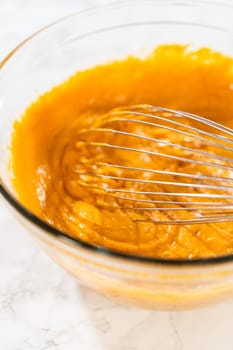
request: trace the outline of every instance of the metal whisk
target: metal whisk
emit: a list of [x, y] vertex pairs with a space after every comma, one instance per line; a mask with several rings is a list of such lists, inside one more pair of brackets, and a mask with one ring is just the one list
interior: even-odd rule
[[72, 167], [72, 178], [77, 185], [77, 193], [80, 189], [86, 193], [86, 200], [105, 210], [124, 210], [134, 221], [161, 224], [196, 224], [229, 221], [233, 220], [233, 130], [208, 119], [189, 113], [147, 105], [139, 105], [114, 109], [97, 119], [95, 123], [88, 127], [77, 132], [74, 146], [77, 156]]

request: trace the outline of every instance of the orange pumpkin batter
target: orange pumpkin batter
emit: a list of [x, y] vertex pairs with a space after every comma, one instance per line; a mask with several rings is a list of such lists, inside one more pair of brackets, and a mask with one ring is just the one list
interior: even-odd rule
[[[43, 95], [26, 110], [20, 121], [15, 124], [12, 140], [12, 164], [14, 185], [20, 200], [25, 206], [45, 221], [71, 235], [96, 245], [102, 246], [125, 252], [156, 257], [173, 258], [191, 258], [227, 254], [233, 252], [233, 227], [231, 223], [184, 226], [162, 226], [149, 223], [134, 223], [132, 214], [124, 210], [104, 208], [98, 205], [98, 195], [77, 185], [77, 179], [73, 169], [78, 162], [82, 152], [76, 147], [78, 130], [95, 122], [105, 113], [114, 107], [127, 105], [148, 104], [183, 110], [211, 118], [227, 125], [233, 126], [233, 59], [207, 49], [201, 49], [197, 51], [190, 51], [187, 47], [175, 45], [160, 46], [146, 60], [134, 57], [100, 66], [78, 73], [65, 82]], [[101, 196], [101, 200], [110, 201], [108, 197]], [[173, 164], [176, 170], [179, 165]], [[130, 159], [125, 159], [126, 164]]]

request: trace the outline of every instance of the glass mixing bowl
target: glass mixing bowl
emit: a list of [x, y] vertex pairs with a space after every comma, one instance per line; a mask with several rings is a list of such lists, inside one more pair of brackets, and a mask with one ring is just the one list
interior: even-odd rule
[[212, 302], [233, 294], [233, 255], [209, 259], [189, 260], [169, 260], [145, 258], [121, 254], [70, 238], [67, 234], [52, 227], [35, 216], [20, 204], [11, 182], [11, 175], [8, 167], [10, 154], [9, 147], [13, 123], [20, 117], [26, 107], [38, 97], [53, 86], [60, 83], [75, 72], [98, 64], [132, 55], [144, 56], [157, 45], [167, 43], [191, 44], [193, 48], [206, 46], [224, 53], [233, 56], [233, 7], [227, 4], [202, 1], [140, 1], [113, 4], [73, 15], [47, 27], [31, 37], [20, 45], [1, 63], [0, 74], [0, 191], [17, 217], [38, 240], [49, 255], [79, 280], [83, 284], [109, 296], [117, 298], [121, 301], [148, 308], [167, 309], [175, 309], [188, 308]]

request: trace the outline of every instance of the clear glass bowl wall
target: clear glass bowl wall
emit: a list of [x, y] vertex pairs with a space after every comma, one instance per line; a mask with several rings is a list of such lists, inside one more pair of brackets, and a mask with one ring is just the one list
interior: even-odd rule
[[55, 23], [32, 36], [17, 48], [1, 63], [0, 75], [0, 190], [15, 215], [38, 240], [47, 252], [54, 259], [78, 279], [81, 283], [109, 296], [117, 298], [121, 301], [148, 308], [169, 309], [189, 308], [221, 299], [233, 293], [233, 256], [195, 262], [185, 261], [175, 262], [131, 257], [93, 247], [68, 238], [65, 234], [50, 227], [20, 205], [11, 183], [8, 168], [10, 138], [14, 121], [18, 119], [26, 107], [40, 95], [54, 86], [62, 82], [77, 71], [131, 55], [145, 56], [160, 44], [170, 43], [189, 44], [193, 48], [206, 46], [224, 53], [233, 56], [233, 7], [229, 5], [200, 1], [131, 1], [107, 6], [73, 15]]

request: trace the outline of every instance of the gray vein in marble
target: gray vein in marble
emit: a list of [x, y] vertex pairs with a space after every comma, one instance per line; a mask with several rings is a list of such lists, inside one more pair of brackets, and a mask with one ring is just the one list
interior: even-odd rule
[[177, 326], [173, 316], [173, 312], [170, 312], [169, 315], [170, 325], [172, 329], [173, 330], [177, 340], [177, 350], [183, 350], [183, 344], [182, 339], [177, 328]]

